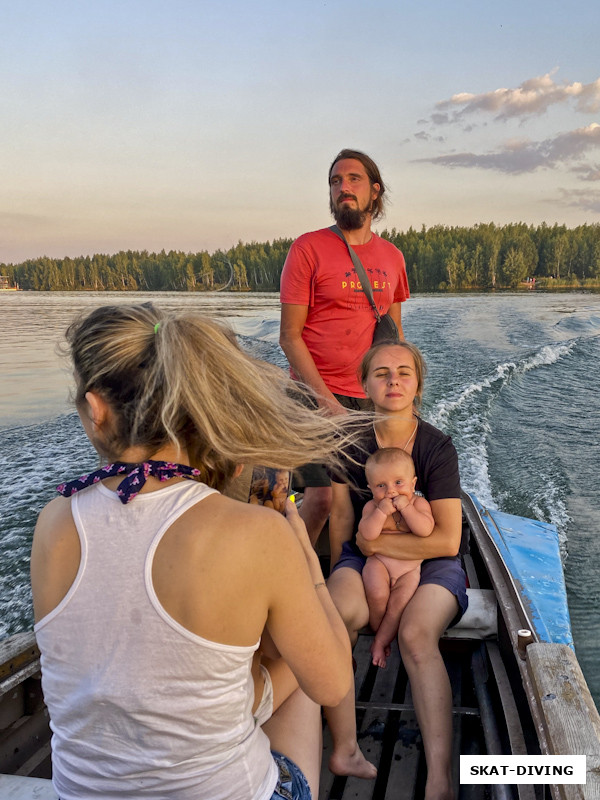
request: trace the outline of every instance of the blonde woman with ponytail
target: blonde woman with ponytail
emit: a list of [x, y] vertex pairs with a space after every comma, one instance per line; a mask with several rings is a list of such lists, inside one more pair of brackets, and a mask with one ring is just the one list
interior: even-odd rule
[[[328, 593], [318, 561], [293, 504], [288, 502], [285, 517], [267, 508], [237, 502], [220, 493], [245, 463], [292, 469], [312, 459], [334, 464], [336, 447], [345, 443], [336, 423], [291, 399], [289, 381], [279, 368], [252, 359], [237, 347], [230, 330], [196, 314], [169, 314], [148, 305], [97, 308], [68, 328], [67, 339], [74, 370], [76, 407], [86, 433], [101, 458], [101, 470], [57, 487], [61, 494], [41, 512], [34, 536], [31, 564], [36, 633], [42, 656], [42, 680], [53, 732], [53, 783], [60, 800], [91, 798], [126, 798], [266, 800], [272, 798], [317, 799], [321, 748], [319, 704], [338, 704], [352, 684], [349, 637]], [[252, 666], [264, 630], [299, 684], [262, 729], [255, 720]], [[273, 670], [275, 704], [291, 689], [278, 687]]]

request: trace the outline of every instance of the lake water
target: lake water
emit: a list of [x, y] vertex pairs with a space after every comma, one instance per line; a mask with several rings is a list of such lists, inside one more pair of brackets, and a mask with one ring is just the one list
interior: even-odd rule
[[[561, 541], [576, 650], [596, 702], [600, 705], [600, 495], [596, 487], [600, 456], [600, 400], [598, 394], [598, 365], [600, 358], [600, 294], [546, 294], [533, 292], [486, 295], [419, 295], [405, 303], [403, 314], [405, 335], [423, 350], [428, 366], [423, 416], [452, 435], [459, 454], [462, 484], [488, 505], [557, 524]], [[285, 366], [285, 358], [278, 346], [279, 307], [277, 294], [211, 294], [33, 293], [0, 294], [0, 311], [3, 333], [0, 354], [0, 638], [31, 626], [31, 604], [28, 577], [29, 549], [37, 512], [53, 495], [56, 484], [97, 464], [68, 400], [70, 373], [55, 351], [67, 325], [81, 310], [108, 303], [154, 302], [169, 308], [195, 308], [228, 321], [252, 354]]]

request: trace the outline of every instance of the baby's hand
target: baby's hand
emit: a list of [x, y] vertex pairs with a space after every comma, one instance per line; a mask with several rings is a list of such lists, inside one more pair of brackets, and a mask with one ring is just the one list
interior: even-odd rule
[[392, 501], [393, 506], [396, 511], [401, 511], [409, 505], [410, 505], [410, 500], [406, 496], [402, 495], [397, 495]]
[[393, 501], [389, 498], [383, 498], [378, 504], [378, 509], [388, 516], [393, 515], [395, 508]]

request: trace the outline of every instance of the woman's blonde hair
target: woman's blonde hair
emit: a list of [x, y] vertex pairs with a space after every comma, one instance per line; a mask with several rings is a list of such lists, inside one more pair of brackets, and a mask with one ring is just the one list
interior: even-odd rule
[[291, 469], [313, 460], [338, 466], [337, 454], [356, 434], [356, 428], [366, 425], [365, 415], [356, 415], [356, 424], [348, 426], [348, 416], [332, 418], [301, 403], [306, 390], [291, 381], [282, 369], [249, 356], [238, 347], [232, 330], [198, 313], [169, 313], [149, 304], [130, 306], [106, 306], [98, 308], [72, 324], [66, 332], [77, 383], [75, 401], [81, 404], [87, 391], [97, 392], [108, 402], [116, 418], [109, 440], [103, 441], [104, 455], [117, 459], [127, 447], [139, 446], [150, 456], [168, 441], [187, 450], [191, 465], [200, 469], [203, 482], [218, 489], [225, 488], [239, 463]]
[[427, 371], [425, 362], [422, 354], [417, 346], [409, 342], [403, 340], [397, 343], [389, 342], [385, 342], [375, 346], [368, 350], [363, 359], [359, 368], [359, 377], [362, 385], [364, 386], [367, 380], [373, 360], [382, 349], [392, 347], [399, 347], [405, 349], [412, 355], [415, 367], [415, 371], [417, 379], [417, 389], [414, 401], [414, 406], [416, 410], [420, 409], [423, 394], [425, 377]]

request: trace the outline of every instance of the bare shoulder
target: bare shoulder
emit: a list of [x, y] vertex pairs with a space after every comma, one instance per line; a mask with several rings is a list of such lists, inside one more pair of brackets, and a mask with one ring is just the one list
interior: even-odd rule
[[272, 593], [282, 571], [299, 572], [305, 562], [301, 546], [292, 528], [283, 515], [272, 509], [238, 501], [215, 494], [195, 506], [174, 525], [168, 538], [162, 541], [160, 546], [166, 546], [188, 565], [196, 565], [217, 584], [227, 581], [236, 587], [236, 591], [250, 591], [249, 587], [261, 586], [265, 597]]
[[39, 560], [47, 564], [50, 558], [63, 557], [66, 552], [73, 552], [73, 557], [77, 558], [80, 551], [79, 538], [71, 510], [71, 498], [57, 497], [45, 506], [40, 513], [35, 527], [32, 545], [32, 566]]
[[80, 561], [81, 551], [78, 533], [72, 514], [70, 498], [58, 497], [48, 503], [39, 515], [34, 534], [30, 564], [35, 620], [39, 621], [55, 608], [67, 593], [76, 576]]
[[210, 526], [220, 538], [240, 547], [246, 546], [255, 547], [260, 544], [274, 545], [283, 541], [295, 539], [294, 533], [284, 516], [275, 510], [254, 504], [241, 502], [216, 493], [189, 510], [201, 521], [203, 527]]
[[56, 497], [45, 506], [40, 513], [36, 524], [35, 533], [38, 538], [41, 536], [49, 536], [56, 532], [70, 525], [74, 525], [71, 509], [71, 502], [70, 498], [60, 497]]

